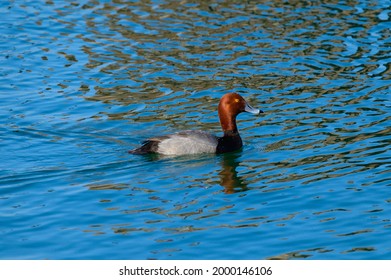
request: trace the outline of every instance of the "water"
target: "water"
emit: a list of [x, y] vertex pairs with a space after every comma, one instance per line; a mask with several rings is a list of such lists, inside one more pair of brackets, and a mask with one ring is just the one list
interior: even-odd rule
[[[391, 259], [391, 192], [390, 116], [391, 40], [390, 24], [391, 6], [390, 1], [302, 1], [295, 3], [279, 1], [216, 1], [212, 3], [191, 1], [2, 1], [0, 25], [0, 259]], [[245, 146], [242, 150], [231, 154], [165, 158], [128, 155], [127, 150], [134, 148], [145, 138], [185, 129], [201, 129], [221, 134], [216, 108], [220, 96], [230, 91], [239, 92], [254, 106], [266, 112], [261, 116], [240, 115], [238, 122]]]

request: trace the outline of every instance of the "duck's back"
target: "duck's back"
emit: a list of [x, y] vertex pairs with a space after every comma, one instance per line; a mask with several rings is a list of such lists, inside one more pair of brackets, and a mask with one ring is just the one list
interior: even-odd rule
[[177, 132], [177, 133], [149, 139], [143, 143], [141, 147], [131, 152], [136, 153], [157, 153], [165, 155], [184, 155], [188, 154], [211, 153], [216, 153], [216, 149], [218, 144], [218, 138], [215, 136], [205, 132], [201, 131], [186, 130], [186, 131]]

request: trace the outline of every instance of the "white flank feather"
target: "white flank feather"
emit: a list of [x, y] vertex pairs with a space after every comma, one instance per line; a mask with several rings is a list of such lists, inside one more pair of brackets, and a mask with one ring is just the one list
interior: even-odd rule
[[159, 143], [158, 149], [158, 153], [166, 155], [183, 155], [188, 154], [211, 153], [215, 153], [218, 142], [217, 137], [208, 133], [201, 131], [183, 131], [168, 136]]

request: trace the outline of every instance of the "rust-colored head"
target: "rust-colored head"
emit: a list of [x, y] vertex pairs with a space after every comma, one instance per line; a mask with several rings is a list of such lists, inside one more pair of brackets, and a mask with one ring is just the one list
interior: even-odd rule
[[263, 113], [261, 110], [255, 109], [248, 104], [240, 94], [236, 93], [226, 93], [221, 99], [218, 106], [218, 112], [220, 120], [221, 125], [224, 132], [230, 132], [237, 133], [236, 119], [237, 115], [242, 112], [247, 112], [255, 114]]

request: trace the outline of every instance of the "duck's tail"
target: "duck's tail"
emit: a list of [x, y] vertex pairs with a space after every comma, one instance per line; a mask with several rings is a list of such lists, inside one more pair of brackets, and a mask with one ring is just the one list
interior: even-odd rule
[[128, 151], [129, 154], [135, 154], [140, 155], [144, 154], [157, 153], [159, 141], [153, 140], [147, 140], [142, 143], [142, 146], [139, 147], [135, 149], [131, 150]]

